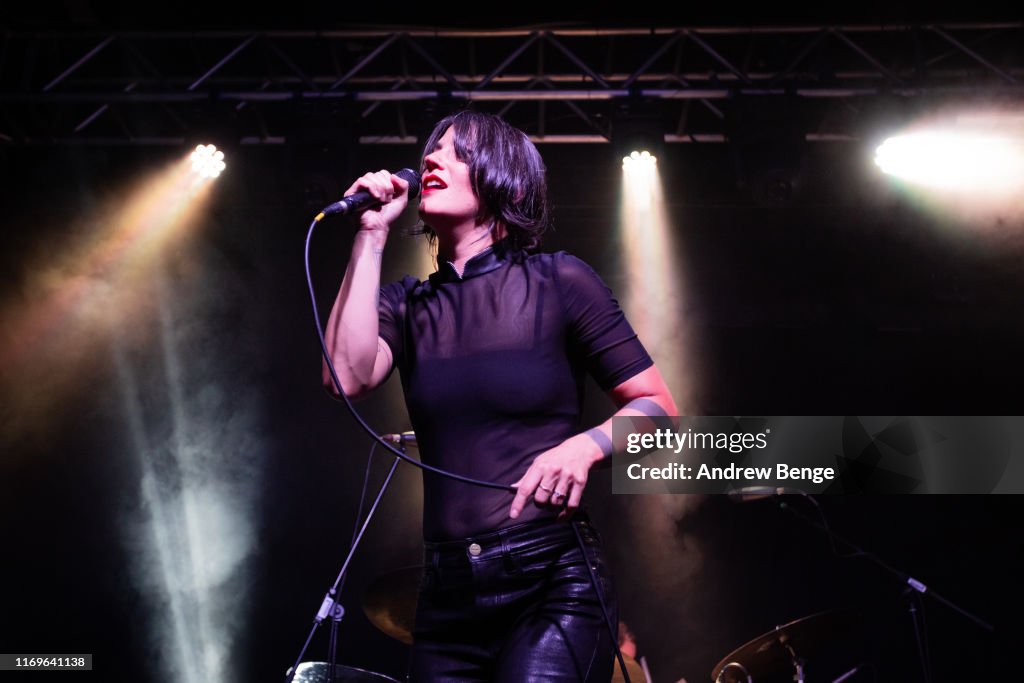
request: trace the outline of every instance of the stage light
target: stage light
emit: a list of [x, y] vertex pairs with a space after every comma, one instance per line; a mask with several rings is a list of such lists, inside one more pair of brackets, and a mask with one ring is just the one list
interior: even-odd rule
[[625, 205], [624, 223], [637, 226], [633, 230], [639, 230], [645, 225], [656, 231], [663, 228], [661, 220], [650, 222], [636, 219], [637, 212], [649, 213], [653, 202], [661, 200], [660, 183], [656, 158], [648, 152], [633, 151], [630, 155], [623, 158], [623, 194]]
[[190, 157], [192, 165], [192, 171], [203, 178], [217, 178], [226, 166], [223, 152], [217, 149], [215, 145], [211, 144], [204, 145], [198, 144]]
[[1006, 135], [978, 131], [936, 128], [898, 135], [886, 139], [876, 150], [874, 162], [885, 173], [922, 186], [951, 191], [968, 191], [990, 194], [1020, 187], [1024, 168], [1024, 140]]
[[634, 150], [627, 156], [623, 157], [623, 168], [630, 168], [644, 166], [655, 166], [657, 163], [657, 157], [652, 154], [647, 150]]
[[677, 231], [668, 214], [662, 177], [655, 155], [637, 150], [623, 160], [619, 223], [621, 246], [620, 256], [624, 282], [623, 307], [633, 327], [657, 363], [681, 409], [692, 404], [689, 365], [684, 356], [689, 348], [689, 330], [682, 313], [686, 310], [684, 284], [676, 241]]
[[1006, 106], [988, 106], [973, 108], [947, 108], [920, 114], [901, 129], [891, 131], [881, 144], [873, 145], [873, 169], [888, 178], [891, 188], [905, 194], [921, 208], [934, 212], [946, 228], [957, 227], [955, 233], [986, 235], [994, 240], [988, 244], [1000, 244], [1012, 235], [1018, 235], [1024, 218], [1024, 117], [1017, 108]]

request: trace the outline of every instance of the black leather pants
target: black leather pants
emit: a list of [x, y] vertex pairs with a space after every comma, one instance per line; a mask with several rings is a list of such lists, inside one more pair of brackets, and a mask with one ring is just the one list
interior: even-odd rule
[[573, 517], [587, 550], [585, 559], [570, 523], [545, 520], [525, 523], [458, 541], [425, 544], [424, 576], [418, 602], [410, 676], [410, 681], [512, 681], [607, 682], [611, 677], [614, 648], [586, 563], [594, 567], [615, 633], [619, 619], [610, 574], [603, 557], [600, 537], [583, 512]]

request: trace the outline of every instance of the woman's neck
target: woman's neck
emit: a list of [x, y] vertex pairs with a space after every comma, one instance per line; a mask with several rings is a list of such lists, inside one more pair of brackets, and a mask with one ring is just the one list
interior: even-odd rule
[[485, 250], [505, 237], [507, 233], [503, 226], [497, 225], [492, 229], [492, 223], [488, 222], [462, 231], [454, 231], [446, 236], [438, 233], [438, 255], [441, 260], [450, 262], [459, 274], [463, 273], [466, 262], [474, 256]]

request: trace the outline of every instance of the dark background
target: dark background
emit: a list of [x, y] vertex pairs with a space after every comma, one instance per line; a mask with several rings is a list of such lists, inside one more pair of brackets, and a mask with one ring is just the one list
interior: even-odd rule
[[[713, 415], [1021, 415], [1023, 325], [1019, 313], [1022, 220], [1009, 216], [999, 224], [961, 223], [931, 210], [874, 177], [857, 143], [822, 143], [808, 148], [800, 196], [789, 206], [761, 206], [736, 182], [734, 161], [725, 145], [672, 145], [660, 162], [679, 251], [672, 256], [685, 283], [695, 385], [688, 413]], [[198, 415], [207, 409], [215, 433], [221, 416], [247, 415], [246, 437], [223, 421], [220, 472], [256, 484], [251, 507], [252, 549], [218, 588], [217, 613], [235, 614], [228, 669], [235, 680], [279, 680], [302, 644], [319, 602], [341, 563], [357, 505], [368, 440], [319, 386], [319, 360], [302, 270], [302, 242], [307, 220], [316, 209], [309, 174], [324, 167], [324, 150], [240, 147], [193, 232], [158, 258], [179, 316], [187, 402]], [[0, 652], [92, 652], [98, 680], [161, 680], [170, 645], [151, 632], [168, 608], [130, 569], [141, 549], [124, 522], [143, 507], [139, 463], [128, 429], [107, 338], [26, 429], [20, 402], [44, 389], [16, 382], [67, 371], [66, 359], [36, 353], [39, 374], [5, 366], [0, 508], [3, 569], [0, 578]], [[608, 473], [597, 472], [589, 487], [589, 509], [605, 539], [618, 585], [621, 615], [630, 625], [657, 681], [706, 680], [715, 663], [739, 645], [777, 625], [829, 609], [853, 608], [862, 627], [830, 638], [809, 680], [830, 680], [846, 661], [871, 663], [852, 680], [921, 680], [901, 583], [862, 558], [836, 558], [820, 534], [771, 502], [736, 505], [724, 498], [611, 497]], [[1018, 496], [835, 496], [820, 501], [833, 527], [996, 627], [992, 636], [928, 598], [924, 604], [934, 681], [1013, 677], [1024, 550], [1019, 522], [1024, 506]], [[73, 240], [89, 234], [81, 218], [133, 177], [179, 154], [181, 150], [0, 147], [4, 311], [46, 303], [35, 278]], [[567, 249], [590, 262], [618, 292], [626, 286], [617, 227], [618, 165], [602, 146], [544, 146], [555, 218], [545, 250]], [[354, 564], [342, 599], [349, 611], [340, 640], [342, 662], [401, 677], [408, 650], [374, 630], [357, 606], [373, 577], [418, 561], [418, 472], [403, 466]], [[155, 439], [165, 431], [169, 373], [153, 342], [154, 316], [146, 308], [126, 312], [120, 324], [139, 385], [137, 401]], [[346, 260], [351, 229], [337, 220], [325, 224], [313, 241], [314, 271], [322, 311], [327, 312]], [[340, 182], [370, 168], [415, 165], [417, 149], [365, 147], [327, 163]], [[407, 428], [394, 380], [384, 393], [358, 406], [381, 432]], [[139, 25], [154, 20], [136, 7], [92, 4], [96, 21]], [[418, 243], [396, 236], [384, 276], [398, 278]], [[587, 417], [598, 421], [610, 406], [591, 385]], [[944, 16], [983, 19], [984, 9], [950, 5]], [[49, 20], [37, 7], [10, 20], [38, 26]], [[321, 631], [307, 659], [325, 659], [326, 629]], [[287, 23], [307, 27], [321, 15], [297, 11]], [[272, 21], [257, 11], [239, 23]], [[847, 7], [857, 20], [876, 9]], [[803, 16], [796, 7], [781, 14], [786, 21]], [[225, 26], [234, 18], [214, 15], [210, 23]], [[160, 25], [190, 21], [187, 12]], [[708, 9], [707, 21], [726, 20]]]

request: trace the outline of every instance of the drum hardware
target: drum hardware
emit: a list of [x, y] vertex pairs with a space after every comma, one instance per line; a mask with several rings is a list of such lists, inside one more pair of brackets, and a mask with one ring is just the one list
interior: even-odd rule
[[294, 679], [294, 683], [399, 683], [396, 679], [380, 674], [349, 666], [334, 664], [334, 677], [330, 676], [331, 665], [327, 662], [302, 662], [297, 666]]
[[844, 610], [832, 610], [805, 617], [774, 628], [739, 647], [720, 661], [712, 671], [712, 680], [716, 683], [752, 683], [762, 677], [775, 675], [792, 667], [794, 682], [805, 683], [805, 667], [809, 657], [834, 642], [839, 641], [858, 624], [855, 613]]

